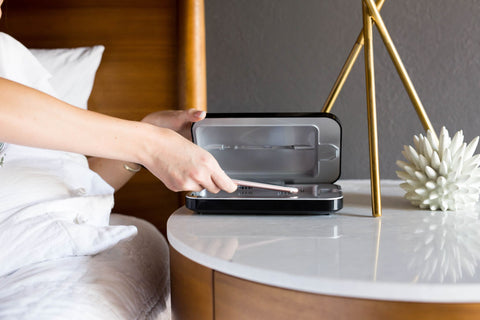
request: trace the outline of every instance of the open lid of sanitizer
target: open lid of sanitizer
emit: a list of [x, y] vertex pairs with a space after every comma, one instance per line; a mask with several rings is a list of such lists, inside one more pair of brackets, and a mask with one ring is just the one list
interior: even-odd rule
[[195, 143], [211, 153], [217, 160], [224, 171], [232, 178], [246, 180], [283, 184], [333, 183], [339, 178], [341, 161], [341, 127], [336, 117], [328, 113], [233, 113], [229, 114], [209, 113], [205, 119], [192, 125], [192, 138]]

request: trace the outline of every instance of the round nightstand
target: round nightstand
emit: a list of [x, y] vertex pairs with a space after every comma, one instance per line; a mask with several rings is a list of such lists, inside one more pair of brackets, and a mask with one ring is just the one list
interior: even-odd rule
[[169, 218], [167, 230], [171, 251], [172, 308], [176, 319], [423, 319], [478, 319], [480, 315], [480, 222], [478, 218], [480, 208], [463, 212], [431, 212], [414, 208], [403, 197], [403, 191], [398, 187], [399, 181], [382, 181], [383, 215], [380, 219], [371, 217], [369, 180], [344, 180], [337, 182], [342, 186], [345, 196], [343, 210], [327, 216], [303, 215], [200, 215], [181, 207]]

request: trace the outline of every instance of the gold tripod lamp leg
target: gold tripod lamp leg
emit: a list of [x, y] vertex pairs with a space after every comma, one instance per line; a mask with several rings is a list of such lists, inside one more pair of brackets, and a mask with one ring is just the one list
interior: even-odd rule
[[380, 181], [379, 170], [378, 147], [377, 121], [376, 112], [375, 78], [374, 73], [373, 39], [372, 30], [372, 19], [365, 4], [362, 4], [363, 12], [363, 27], [365, 47], [364, 53], [365, 59], [366, 96], [367, 100], [368, 133], [369, 139], [370, 165], [371, 190], [372, 204], [372, 214], [374, 217], [378, 217], [382, 215], [381, 202]]
[[400, 77], [413, 104], [419, 118], [425, 130], [426, 131], [430, 130], [435, 136], [435, 132], [427, 114], [413, 85], [397, 51], [380, 14], [373, 0], [364, 0], [365, 5], [368, 7], [369, 14], [373, 19], [381, 36]]
[[[376, 4], [374, 0], [364, 0], [368, 8], [368, 14], [372, 16], [382, 38], [394, 64], [410, 98], [420, 120], [425, 130], [431, 130], [435, 136], [435, 132], [421, 101], [413, 85], [389, 34], [387, 29], [379, 12], [383, 6], [385, 0], [377, 0]], [[358, 36], [356, 41], [349, 55], [326, 100], [322, 109], [322, 112], [330, 112], [362, 48], [364, 43], [364, 30], [362, 30]]]
[[[362, 29], [358, 36], [354, 45], [350, 52], [350, 53], [337, 78], [326, 100], [322, 109], [322, 112], [330, 112], [351, 70], [357, 59], [360, 52], [363, 47], [364, 43], [364, 30]], [[376, 4], [379, 11], [384, 4], [385, 0], [378, 0]]]
[[322, 109], [322, 112], [330, 112], [357, 58], [362, 47], [365, 45], [365, 68], [368, 122], [370, 161], [371, 194], [372, 198], [372, 215], [377, 217], [382, 215], [381, 203], [378, 148], [378, 142], [376, 109], [375, 86], [373, 54], [373, 38], [372, 34], [373, 24], [375, 23], [405, 88], [410, 98], [418, 116], [425, 130], [430, 130], [435, 137], [436, 135], [432, 125], [397, 51], [381, 17], [379, 11], [383, 5], [385, 0], [366, 0], [362, 0], [363, 29], [359, 35]]

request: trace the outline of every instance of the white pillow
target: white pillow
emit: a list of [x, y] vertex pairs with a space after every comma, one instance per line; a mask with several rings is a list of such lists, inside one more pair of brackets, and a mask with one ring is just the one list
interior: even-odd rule
[[97, 70], [100, 64], [105, 47], [100, 45], [90, 47], [83, 47], [63, 49], [30, 49], [31, 52], [52, 76], [50, 82], [52, 86], [58, 94], [58, 98], [68, 103], [86, 110], [89, 97], [92, 90]]

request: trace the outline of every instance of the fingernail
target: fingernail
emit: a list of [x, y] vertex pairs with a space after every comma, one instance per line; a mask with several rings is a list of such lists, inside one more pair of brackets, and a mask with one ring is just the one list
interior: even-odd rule
[[204, 118], [206, 116], [206, 112], [204, 111], [196, 111], [194, 114], [195, 117], [200, 118]]

